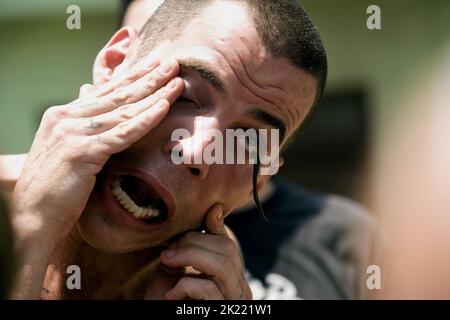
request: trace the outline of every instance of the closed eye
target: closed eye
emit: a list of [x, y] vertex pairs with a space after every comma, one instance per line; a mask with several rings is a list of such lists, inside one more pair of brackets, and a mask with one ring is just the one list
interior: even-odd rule
[[182, 96], [177, 99], [176, 103], [179, 103], [187, 105], [192, 104], [197, 110], [201, 110], [205, 109], [202, 105], [190, 99], [183, 96]]
[[183, 96], [179, 97], [176, 101], [178, 103], [194, 103], [193, 101], [185, 97], [181, 97]]

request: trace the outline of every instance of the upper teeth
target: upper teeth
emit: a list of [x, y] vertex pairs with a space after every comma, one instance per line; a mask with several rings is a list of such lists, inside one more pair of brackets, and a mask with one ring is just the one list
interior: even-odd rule
[[122, 206], [126, 209], [136, 218], [141, 218], [139, 219], [147, 218], [156, 217], [160, 215], [161, 211], [158, 209], [150, 207], [141, 207], [136, 204], [121, 187], [121, 178], [119, 177], [112, 183], [111, 187], [112, 193], [117, 200], [119, 201]]

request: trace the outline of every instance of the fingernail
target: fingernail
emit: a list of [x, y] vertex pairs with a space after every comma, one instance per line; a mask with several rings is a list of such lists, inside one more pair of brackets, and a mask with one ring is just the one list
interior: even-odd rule
[[176, 254], [177, 253], [173, 250], [166, 250], [164, 253], [165, 257], [167, 258], [171, 258], [175, 256]]
[[171, 80], [166, 86], [167, 88], [172, 89], [176, 87], [177, 83], [177, 78], [175, 78]]
[[164, 63], [159, 69], [159, 71], [163, 74], [165, 74], [171, 71], [173, 64], [172, 62], [166, 62], [168, 63]]

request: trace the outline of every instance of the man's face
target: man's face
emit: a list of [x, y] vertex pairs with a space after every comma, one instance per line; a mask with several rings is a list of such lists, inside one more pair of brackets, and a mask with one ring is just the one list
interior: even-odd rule
[[[179, 76], [184, 79], [186, 88], [181, 98], [171, 107], [171, 111], [159, 126], [131, 148], [111, 158], [100, 177], [87, 207], [78, 224], [78, 229], [85, 240], [96, 248], [110, 252], [126, 252], [162, 245], [175, 236], [186, 231], [199, 228], [207, 211], [215, 204], [222, 204], [226, 213], [249, 200], [252, 192], [252, 165], [224, 164], [188, 164], [176, 165], [172, 162], [171, 153], [176, 144], [170, 140], [173, 131], [180, 128], [188, 129], [192, 135], [189, 141], [182, 141], [183, 156], [201, 154], [211, 138], [206, 132], [210, 129], [226, 130], [239, 128], [276, 129], [267, 119], [269, 115], [283, 123], [286, 130], [284, 138], [279, 137], [281, 146], [304, 119], [315, 98], [317, 82], [312, 76], [294, 67], [286, 59], [274, 59], [264, 48], [243, 6], [235, 3], [218, 1], [204, 10], [202, 14], [189, 24], [182, 35], [175, 40], [162, 43], [149, 54], [163, 60], [170, 58], [177, 59], [182, 67]], [[124, 176], [130, 185], [135, 184], [136, 188], [128, 187], [129, 193], [141, 193], [151, 198], [163, 198], [170, 215], [162, 222], [150, 223], [132, 218], [111, 194], [111, 185], [118, 176]], [[199, 67], [215, 75], [222, 87], [213, 84], [200, 72]]]

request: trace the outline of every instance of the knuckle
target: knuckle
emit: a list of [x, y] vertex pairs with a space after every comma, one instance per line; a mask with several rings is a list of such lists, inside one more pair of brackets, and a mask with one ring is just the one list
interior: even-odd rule
[[54, 106], [49, 108], [44, 112], [43, 119], [47, 124], [52, 125], [53, 125], [59, 122], [59, 120], [67, 116], [67, 112], [63, 106]]
[[108, 109], [113, 110], [117, 108], [118, 106], [118, 104], [116, 102], [104, 99], [104, 100], [100, 102], [100, 100], [98, 104], [101, 104]]
[[139, 78], [139, 74], [140, 76], [139, 70], [134, 69], [131, 73], [126, 76], [124, 80], [124, 84], [127, 84], [132, 82]]
[[112, 101], [115, 105], [119, 105], [127, 102], [130, 98], [130, 92], [124, 88], [120, 88], [115, 91], [113, 96]]
[[123, 112], [128, 112], [129, 110], [129, 105], [124, 105], [120, 106], [115, 110], [120, 113]]
[[145, 91], [149, 91], [153, 92], [157, 90], [157, 82], [156, 78], [152, 75], [147, 78], [144, 84], [144, 89]]
[[98, 106], [103, 107], [107, 109], [112, 110], [116, 109], [119, 105], [116, 100], [115, 101], [114, 95], [107, 95], [99, 98], [96, 98], [96, 100], [89, 104], [93, 106]]
[[125, 122], [123, 122], [117, 125], [117, 129], [116, 137], [120, 139], [124, 140], [131, 134], [132, 128]]
[[54, 112], [55, 116], [59, 119], [67, 118], [69, 116], [69, 112], [67, 108], [64, 106], [57, 106]]
[[118, 116], [120, 121], [121, 120], [123, 122], [131, 119], [135, 116], [134, 115], [129, 106], [122, 106], [117, 109]]

